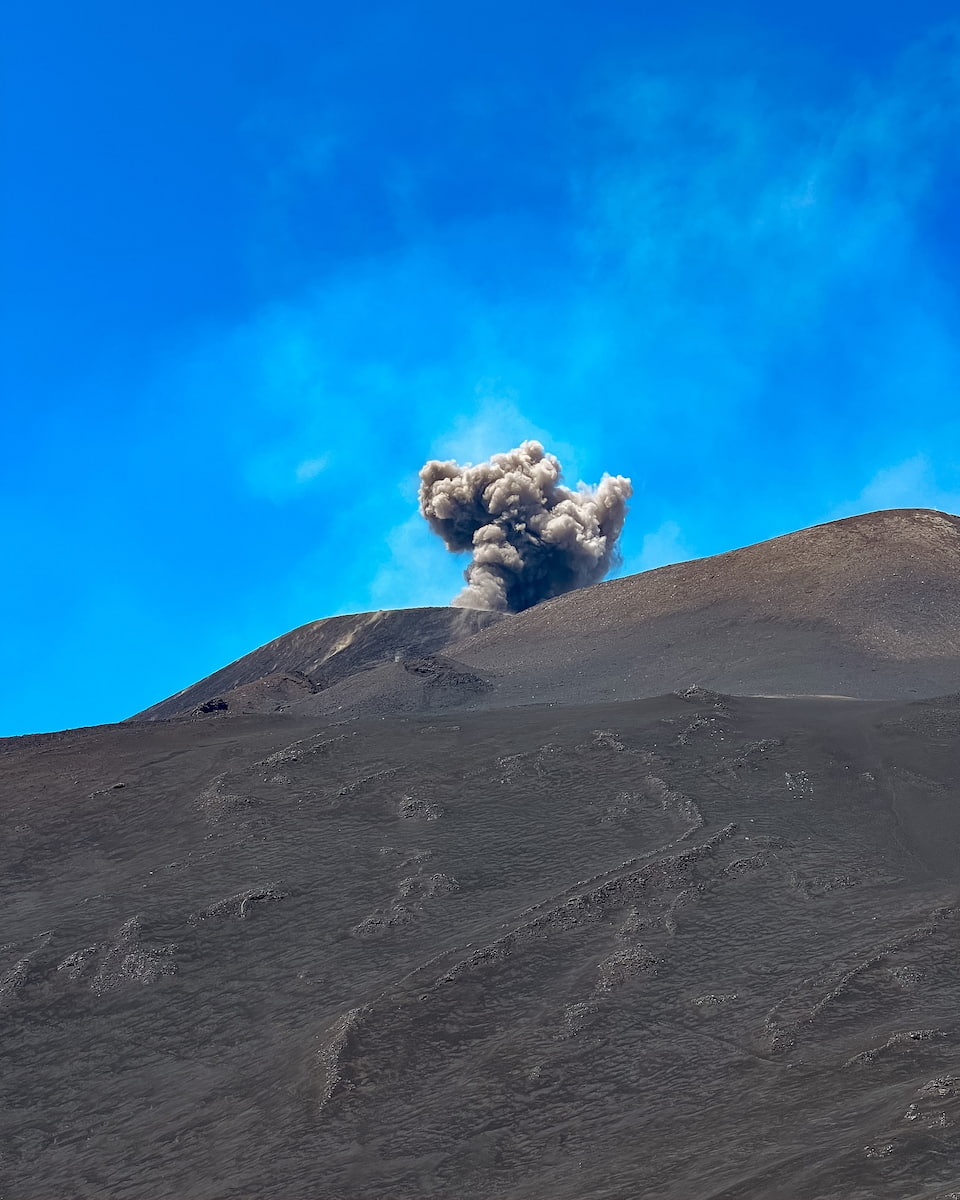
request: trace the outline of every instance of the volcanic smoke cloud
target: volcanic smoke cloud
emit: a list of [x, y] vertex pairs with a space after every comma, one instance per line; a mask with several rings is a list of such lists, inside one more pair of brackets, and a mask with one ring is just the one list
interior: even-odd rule
[[621, 532], [633, 486], [627, 477], [604, 475], [596, 487], [579, 484], [575, 492], [560, 484], [561, 466], [536, 440], [479, 464], [462, 466], [453, 461], [430, 460], [420, 469], [420, 511], [451, 552], [472, 551], [472, 560], [463, 574], [468, 584], [452, 602], [454, 606], [517, 612], [551, 597], [601, 580], [615, 560], [617, 540]]

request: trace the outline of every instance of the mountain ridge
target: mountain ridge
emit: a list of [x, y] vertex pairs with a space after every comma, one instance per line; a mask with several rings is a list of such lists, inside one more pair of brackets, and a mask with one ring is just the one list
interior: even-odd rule
[[[592, 699], [639, 699], [699, 684], [730, 694], [835, 694], [870, 699], [906, 699], [952, 692], [960, 675], [960, 517], [928, 509], [890, 509], [827, 522], [719, 554], [608, 581], [561, 595], [514, 615], [466, 608], [414, 608], [330, 617], [298, 627], [130, 719], [151, 720], [208, 712], [253, 711], [380, 714], [448, 706], [562, 702], [590, 676]], [[425, 692], [423, 674], [403, 665], [435, 654], [445, 658]], [[464, 688], [436, 686], [439, 678], [459, 678]]]

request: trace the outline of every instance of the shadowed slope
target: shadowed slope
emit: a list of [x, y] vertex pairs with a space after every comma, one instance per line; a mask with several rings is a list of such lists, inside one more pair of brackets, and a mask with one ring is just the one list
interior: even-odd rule
[[132, 719], [157, 719], [183, 714], [237, 689], [245, 689], [240, 702], [252, 699], [248, 685], [271, 680], [265, 692], [287, 702], [300, 694], [310, 695], [381, 662], [433, 654], [443, 647], [502, 619], [503, 614], [477, 610], [450, 608], [414, 608], [337, 616], [306, 624], [270, 642], [210, 676], [142, 712]]

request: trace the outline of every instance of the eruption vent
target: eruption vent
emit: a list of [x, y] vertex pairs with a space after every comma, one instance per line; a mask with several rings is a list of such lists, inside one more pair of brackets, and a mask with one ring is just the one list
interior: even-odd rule
[[420, 510], [451, 552], [472, 551], [472, 560], [463, 573], [468, 584], [452, 602], [454, 606], [517, 612], [543, 600], [601, 580], [615, 560], [617, 540], [621, 532], [632, 487], [628, 477], [604, 475], [596, 487], [579, 484], [576, 492], [561, 484], [561, 464], [536, 441], [528, 441], [481, 464], [461, 466], [453, 461], [429, 460], [420, 471]]

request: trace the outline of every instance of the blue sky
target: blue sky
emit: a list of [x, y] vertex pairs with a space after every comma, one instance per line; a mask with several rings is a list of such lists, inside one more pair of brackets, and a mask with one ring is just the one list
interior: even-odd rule
[[430, 455], [475, 460], [536, 435], [562, 458], [568, 482], [629, 474], [636, 489], [622, 544], [626, 573], [724, 550], [853, 512], [912, 504], [960, 510], [959, 283], [960, 33], [947, 3], [771, 5], [767, 3], [482, 3], [168, 2], [162, 6], [15, 2], [5, 18], [2, 379], [6, 430], [2, 498], [6, 542], [0, 734], [119, 720], [295, 625], [335, 613], [449, 601], [463, 569], [416, 516], [416, 470]]

